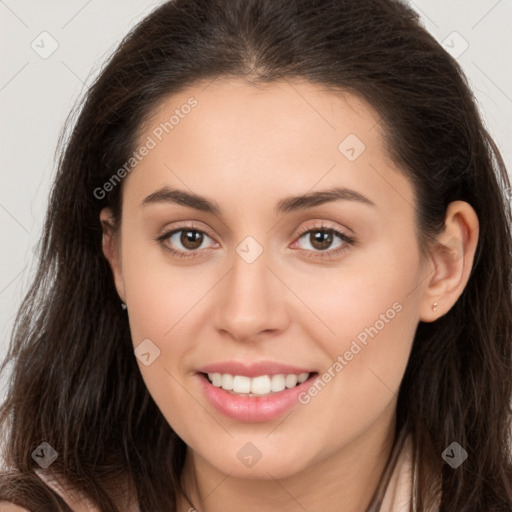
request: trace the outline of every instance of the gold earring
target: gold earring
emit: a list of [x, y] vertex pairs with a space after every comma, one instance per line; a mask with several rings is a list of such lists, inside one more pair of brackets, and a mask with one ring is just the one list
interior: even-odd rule
[[432, 310], [435, 312], [437, 307], [437, 303], [435, 301], [432, 306]]

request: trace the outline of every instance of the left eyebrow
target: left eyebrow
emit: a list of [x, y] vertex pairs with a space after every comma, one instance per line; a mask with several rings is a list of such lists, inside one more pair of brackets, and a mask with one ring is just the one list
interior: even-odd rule
[[376, 207], [375, 203], [363, 195], [356, 191], [343, 187], [336, 187], [326, 190], [313, 192], [304, 195], [287, 197], [279, 201], [275, 209], [276, 213], [285, 213], [314, 207], [326, 203], [341, 200], [354, 201], [371, 206]]
[[[304, 195], [287, 197], [280, 200], [275, 207], [275, 214], [308, 209], [322, 204], [339, 200], [343, 200], [354, 201], [371, 206], [377, 206], [372, 201], [358, 192], [344, 187], [335, 187], [327, 190], [312, 192]], [[217, 203], [202, 196], [182, 190], [174, 189], [168, 187], [164, 187], [147, 196], [142, 202], [140, 206], [145, 206], [153, 203], [170, 202], [189, 207], [221, 217], [222, 213], [221, 209]]]

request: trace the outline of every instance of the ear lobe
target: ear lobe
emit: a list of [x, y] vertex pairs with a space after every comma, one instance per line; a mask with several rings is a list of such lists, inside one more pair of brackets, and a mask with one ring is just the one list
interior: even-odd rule
[[[479, 225], [478, 218], [473, 208], [465, 201], [455, 201], [449, 205], [445, 218], [445, 228], [431, 252], [430, 261], [431, 268], [429, 276], [424, 280], [423, 295], [420, 308], [420, 320], [424, 322], [433, 322], [450, 310], [463, 292], [470, 277], [477, 245], [479, 232]], [[438, 303], [436, 307], [432, 307], [434, 303]]]
[[114, 226], [112, 215], [110, 208], [104, 208], [100, 213], [100, 221], [102, 225], [103, 234], [102, 239], [102, 247], [103, 253], [110, 265], [113, 275], [115, 285], [119, 296], [122, 302], [126, 302], [125, 297], [125, 293], [124, 282], [122, 272], [119, 235]]

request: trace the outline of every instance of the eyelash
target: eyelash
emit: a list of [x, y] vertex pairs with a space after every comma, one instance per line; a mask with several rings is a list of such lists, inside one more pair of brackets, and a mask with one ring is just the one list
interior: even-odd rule
[[[308, 226], [301, 230], [297, 236], [298, 241], [306, 234], [310, 232], [326, 232], [334, 234], [342, 240], [344, 244], [333, 250], [320, 251], [300, 250], [301, 253], [305, 253], [307, 257], [320, 258], [325, 259], [335, 257], [357, 243], [355, 239], [336, 229], [321, 224], [320, 226]], [[180, 258], [194, 258], [200, 250], [188, 251], [186, 252], [174, 249], [164, 242], [173, 235], [182, 231], [195, 231], [212, 238], [207, 232], [194, 225], [189, 226], [181, 226], [168, 231], [156, 238], [156, 240], [163, 248], [174, 256]]]

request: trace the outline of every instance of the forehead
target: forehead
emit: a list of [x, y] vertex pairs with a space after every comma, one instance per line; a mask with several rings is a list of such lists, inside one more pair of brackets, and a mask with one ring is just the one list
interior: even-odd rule
[[[380, 119], [376, 111], [360, 98], [345, 91], [329, 91], [319, 85], [304, 81], [286, 81], [252, 85], [240, 80], [223, 78], [193, 86], [161, 101], [146, 119], [144, 134], [153, 133], [157, 139], [164, 138], [172, 132], [175, 145], [192, 130], [200, 143], [211, 141], [219, 153], [229, 147], [233, 159], [237, 148], [254, 160], [263, 144], [267, 155], [283, 154], [281, 148], [296, 147], [296, 153], [319, 148], [319, 142], [336, 150], [342, 137], [351, 133], [366, 141], [374, 148], [381, 142]], [[158, 126], [170, 121], [171, 126], [163, 127]], [[191, 97], [196, 105], [190, 109]], [[230, 147], [236, 143], [238, 147]]]
[[[191, 188], [203, 195], [213, 195], [233, 201], [233, 190], [237, 192], [236, 198], [242, 200], [250, 195], [277, 192], [303, 193], [314, 188], [317, 182], [321, 187], [340, 186], [366, 189], [369, 195], [397, 195], [408, 196], [412, 205], [412, 191], [389, 158], [383, 142], [383, 124], [376, 111], [360, 98], [347, 92], [329, 91], [318, 85], [302, 81], [287, 81], [254, 86], [239, 80], [220, 79], [195, 85], [164, 99], [148, 116], [139, 138], [139, 148], [147, 144], [152, 146], [126, 180], [134, 184], [128, 194], [139, 199], [153, 192], [155, 188], [173, 184]], [[390, 186], [390, 180], [402, 182]]]

